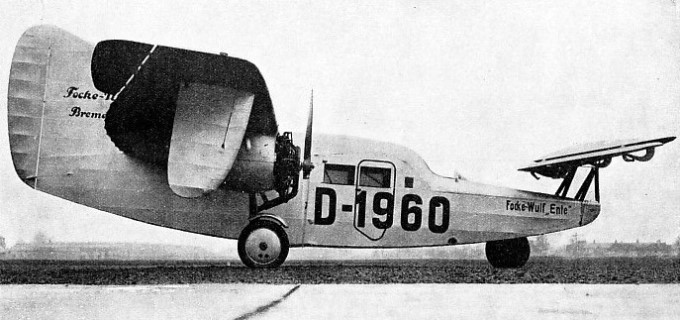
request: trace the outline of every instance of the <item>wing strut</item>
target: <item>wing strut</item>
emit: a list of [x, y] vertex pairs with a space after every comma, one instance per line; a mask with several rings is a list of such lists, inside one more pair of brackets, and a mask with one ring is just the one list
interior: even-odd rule
[[563, 197], [566, 197], [568, 191], [575, 175], [577, 168], [578, 167], [573, 167], [575, 168], [572, 168], [564, 179], [560, 186], [555, 194], [555, 195]]
[[[579, 201], [584, 201], [589, 188], [594, 178], [598, 177], [598, 167], [594, 166], [596, 167], [593, 167], [584, 181], [581, 187], [578, 191], [574, 198]], [[599, 191], [596, 191], [596, 201], [600, 202], [599, 201]], [[599, 186], [599, 183], [597, 183], [596, 186]]]
[[[595, 199], [598, 203], [600, 201], [599, 178], [599, 166], [591, 166], [590, 170], [588, 174], [579, 188], [575, 195], [573, 199], [579, 201], [584, 201], [589, 190], [594, 181], [594, 185]], [[567, 198], [568, 191], [569, 191], [575, 176], [578, 167], [572, 167], [569, 171], [564, 178], [558, 189], [555, 193], [555, 195], [563, 198]]]

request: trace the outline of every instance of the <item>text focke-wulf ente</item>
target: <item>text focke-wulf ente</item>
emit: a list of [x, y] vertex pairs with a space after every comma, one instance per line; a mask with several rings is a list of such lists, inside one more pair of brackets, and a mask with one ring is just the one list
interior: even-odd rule
[[546, 215], [552, 214], [557, 215], [567, 215], [571, 206], [567, 206], [559, 204], [531, 201], [510, 200], [506, 200], [505, 211], [516, 211], [538, 213], [542, 213]]

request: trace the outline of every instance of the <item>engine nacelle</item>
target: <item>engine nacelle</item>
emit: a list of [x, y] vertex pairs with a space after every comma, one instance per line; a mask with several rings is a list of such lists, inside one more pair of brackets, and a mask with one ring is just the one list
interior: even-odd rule
[[299, 148], [293, 145], [291, 133], [286, 133], [277, 137], [258, 135], [244, 137], [243, 142], [236, 159], [224, 183], [227, 188], [251, 193], [275, 190], [283, 197], [294, 184], [296, 184], [300, 166], [300, 155]]
[[275, 182], [274, 173], [274, 165], [276, 161], [275, 145], [276, 141], [274, 136], [245, 136], [236, 159], [224, 183], [228, 189], [249, 192], [255, 192], [269, 190], [273, 190]]

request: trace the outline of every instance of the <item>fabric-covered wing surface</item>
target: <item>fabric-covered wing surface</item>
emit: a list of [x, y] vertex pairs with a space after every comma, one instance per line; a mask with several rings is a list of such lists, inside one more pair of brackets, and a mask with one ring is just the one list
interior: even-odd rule
[[119, 40], [109, 40], [96, 44], [92, 60], [92, 77], [97, 88], [105, 92], [116, 95], [116, 100], [112, 103], [106, 118], [106, 131], [118, 148], [130, 156], [160, 165], [167, 165], [169, 185], [176, 194], [186, 197], [196, 197], [218, 187], [231, 169], [245, 134], [275, 136], [278, 130], [269, 94], [263, 78], [256, 66], [245, 60], [225, 56]]
[[179, 91], [168, 160], [168, 181], [173, 192], [184, 197], [196, 197], [216, 189], [224, 181], [232, 166], [241, 146], [252, 107], [253, 97], [251, 93], [238, 91], [230, 88], [193, 83], [181, 86]]

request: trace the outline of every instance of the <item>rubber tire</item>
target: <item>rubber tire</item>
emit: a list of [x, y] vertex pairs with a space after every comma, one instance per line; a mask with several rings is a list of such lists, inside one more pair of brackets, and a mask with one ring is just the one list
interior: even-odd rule
[[530, 255], [530, 247], [528, 239], [524, 237], [519, 238], [487, 242], [485, 250], [487, 259], [491, 265], [497, 268], [519, 268], [525, 265]]
[[[281, 265], [285, 260], [289, 252], [289, 240], [286, 233], [281, 226], [271, 221], [259, 219], [251, 222], [241, 233], [239, 237], [237, 247], [239, 256], [242, 262], [247, 266], [251, 268], [275, 268]], [[261, 264], [251, 259], [246, 253], [245, 246], [246, 240], [251, 233], [262, 228], [272, 230], [277, 236], [281, 246], [281, 250], [277, 258], [269, 264]]]

